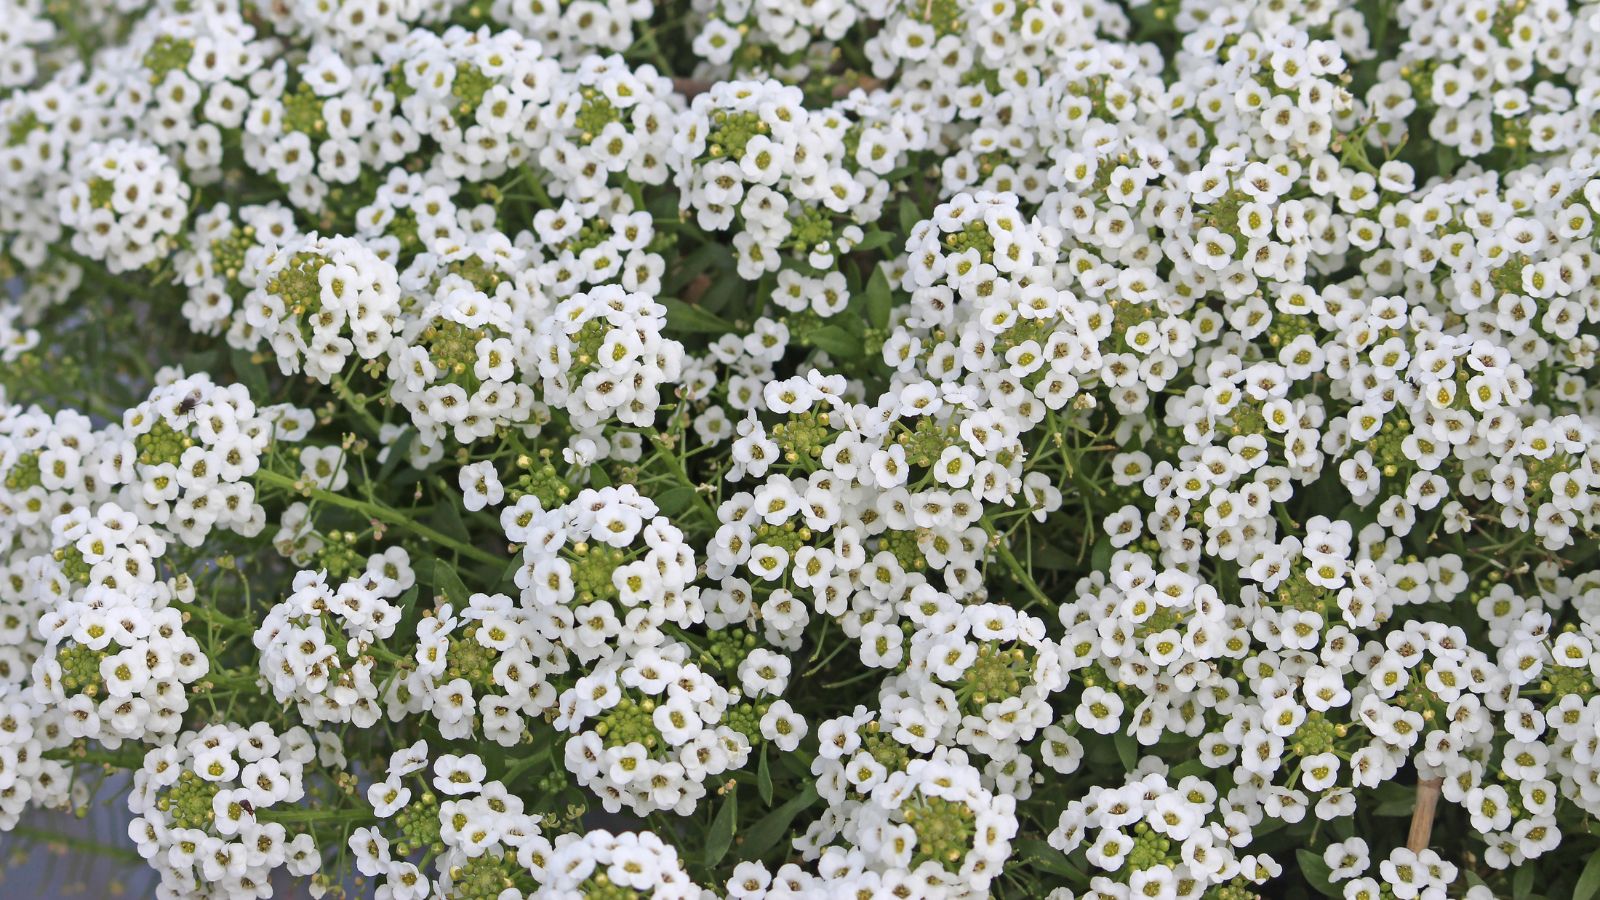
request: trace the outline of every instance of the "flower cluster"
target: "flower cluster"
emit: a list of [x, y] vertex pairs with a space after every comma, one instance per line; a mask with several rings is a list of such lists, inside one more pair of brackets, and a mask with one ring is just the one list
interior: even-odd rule
[[133, 771], [131, 838], [172, 898], [268, 895], [287, 879], [312, 897], [368, 891], [384, 900], [691, 897], [1414, 898], [1581, 895], [1594, 885], [1600, 796], [1600, 137], [1600, 17], [1590, 5], [1546, 0], [1223, 5], [1202, 0], [750, 0], [57, 4], [20, 0], [0, 24], [0, 619], [0, 828], [14, 828], [31, 807], [86, 810], [106, 770]]

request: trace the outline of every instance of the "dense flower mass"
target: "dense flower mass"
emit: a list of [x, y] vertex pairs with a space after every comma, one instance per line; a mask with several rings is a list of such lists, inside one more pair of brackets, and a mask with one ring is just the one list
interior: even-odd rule
[[0, 767], [0, 831], [40, 808], [85, 812], [121, 783], [130, 843], [166, 898], [737, 898], [1552, 898], [1600, 896], [1600, 292], [1600, 4], [1570, 0], [1019, 0], [83, 1], [0, 0]]

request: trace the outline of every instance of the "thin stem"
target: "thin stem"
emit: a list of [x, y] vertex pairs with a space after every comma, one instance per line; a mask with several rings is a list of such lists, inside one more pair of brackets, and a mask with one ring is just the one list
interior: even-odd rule
[[86, 838], [54, 833], [49, 830], [27, 826], [18, 826], [9, 830], [9, 833], [23, 839], [34, 841], [53, 847], [58, 847], [68, 850], [100, 855], [116, 860], [133, 863], [144, 863], [145, 861], [138, 853], [128, 848], [103, 843]]
[[672, 473], [681, 485], [690, 489], [696, 505], [707, 516], [709, 523], [716, 523], [718, 519], [717, 513], [690, 477], [677, 456], [675, 442], [670, 440], [666, 435], [652, 432], [650, 436], [658, 451], [657, 456], [667, 462]]
[[1028, 594], [1049, 609], [1055, 609], [1056, 605], [1037, 585], [1027, 570], [1020, 562], [1011, 551], [1006, 540], [1002, 537], [995, 544], [999, 557], [1011, 573], [1016, 581], [1021, 584]]
[[472, 545], [450, 537], [413, 519], [409, 514], [376, 502], [367, 502], [308, 485], [301, 481], [280, 473], [262, 469], [255, 475], [261, 483], [313, 498], [325, 503], [349, 509], [366, 517], [402, 529], [478, 562], [499, 565], [505, 562], [503, 558]]

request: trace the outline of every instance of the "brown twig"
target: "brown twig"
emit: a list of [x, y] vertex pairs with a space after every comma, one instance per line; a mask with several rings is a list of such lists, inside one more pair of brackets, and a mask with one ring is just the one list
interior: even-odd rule
[[709, 90], [711, 86], [710, 82], [694, 79], [679, 77], [674, 77], [672, 80], [674, 91], [683, 96], [690, 99]]
[[690, 304], [696, 304], [712, 285], [712, 278], [704, 273], [694, 277], [685, 287], [683, 291], [683, 300]]
[[1407, 847], [1414, 853], [1419, 853], [1429, 846], [1438, 800], [1441, 792], [1443, 781], [1443, 777], [1419, 780], [1416, 789], [1416, 802], [1408, 833]]

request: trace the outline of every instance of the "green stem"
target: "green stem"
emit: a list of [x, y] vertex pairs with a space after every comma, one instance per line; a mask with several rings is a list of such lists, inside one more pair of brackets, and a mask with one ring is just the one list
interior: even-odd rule
[[255, 629], [250, 623], [230, 617], [206, 605], [175, 600], [170, 603], [176, 609], [226, 630], [241, 634], [250, 635], [254, 633]]
[[138, 853], [128, 848], [103, 843], [86, 838], [54, 833], [49, 830], [27, 826], [18, 826], [10, 829], [9, 833], [17, 837], [51, 846], [64, 848], [68, 850], [99, 855], [125, 862], [144, 864], [144, 860]]
[[382, 423], [367, 410], [367, 399], [357, 395], [342, 376], [336, 376], [331, 381], [331, 387], [347, 408], [351, 410], [375, 438], [381, 433]]
[[309, 486], [298, 480], [278, 472], [262, 469], [255, 476], [260, 483], [276, 487], [356, 512], [369, 519], [380, 521], [391, 526], [408, 531], [424, 539], [481, 563], [500, 565], [506, 562], [503, 558], [474, 546], [452, 538], [412, 519], [409, 514], [375, 502], [366, 502], [330, 491]]
[[135, 752], [80, 749], [69, 746], [55, 750], [46, 751], [44, 757], [68, 763], [107, 765], [116, 768], [132, 770], [142, 767], [144, 762], [144, 754]]
[[1001, 538], [996, 544], [998, 555], [1016, 580], [1028, 593], [1032, 597], [1044, 605], [1046, 609], [1054, 610], [1057, 604], [1043, 593], [1026, 569], [1017, 559], [1010, 549], [1005, 539]]
[[658, 451], [657, 456], [667, 462], [672, 474], [681, 485], [690, 489], [695, 504], [711, 523], [715, 524], [719, 520], [716, 511], [690, 477], [677, 456], [675, 443], [663, 435], [651, 431], [650, 436]]

